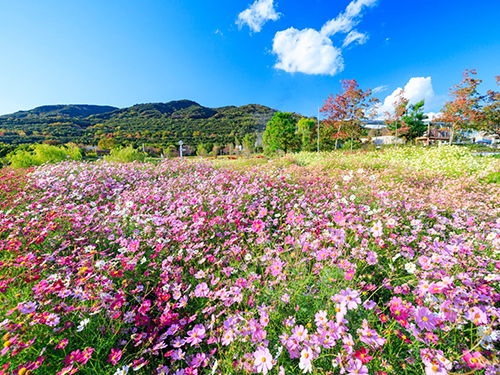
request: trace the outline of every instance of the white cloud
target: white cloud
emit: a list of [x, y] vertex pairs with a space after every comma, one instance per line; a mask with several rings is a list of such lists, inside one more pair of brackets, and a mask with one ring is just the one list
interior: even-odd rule
[[[435, 104], [436, 98], [432, 85], [431, 77], [413, 77], [408, 81], [403, 90], [403, 96], [409, 100], [409, 104], [414, 104], [423, 99], [425, 99], [425, 108]], [[394, 113], [394, 102], [396, 102], [398, 93], [403, 89], [399, 87], [386, 97], [383, 103], [378, 110], [379, 115], [382, 115], [386, 112]]]
[[425, 113], [428, 117], [429, 118], [425, 121], [432, 121], [436, 119], [437, 118], [443, 114], [441, 112], [435, 113], [437, 112], [428, 112], [426, 113]]
[[335, 34], [340, 32], [345, 33], [350, 31], [355, 26], [359, 23], [360, 19], [357, 17], [361, 15], [362, 7], [369, 7], [375, 4], [377, 0], [353, 0], [347, 7], [345, 12], [338, 15], [336, 18], [329, 21], [321, 28], [321, 33], [326, 36], [332, 36]]
[[343, 70], [344, 66], [340, 48], [333, 46], [332, 41], [315, 30], [310, 29], [299, 30], [292, 28], [276, 33], [273, 44], [273, 52], [278, 55], [278, 61], [274, 67], [290, 73], [300, 72], [308, 74], [327, 74], [334, 75]]
[[342, 47], [345, 47], [354, 42], [362, 44], [368, 39], [367, 35], [358, 32], [352, 28], [359, 23], [361, 14], [364, 7], [368, 7], [374, 5], [377, 0], [353, 0], [347, 7], [345, 11], [326, 23], [320, 31], [309, 29], [298, 30], [292, 27], [283, 31], [277, 32], [273, 41], [273, 51], [277, 56], [277, 62], [275, 68], [284, 70], [289, 73], [301, 72], [307, 74], [317, 74], [334, 75], [341, 72], [344, 68], [344, 63], [341, 52], [341, 48], [333, 45], [330, 37], [337, 33], [348, 33], [345, 39]]
[[345, 47], [354, 42], [356, 42], [361, 45], [362, 44], [363, 44], [367, 41], [368, 37], [366, 34], [360, 33], [356, 30], [352, 30], [346, 37], [342, 46], [343, 47]]
[[239, 14], [236, 23], [240, 30], [245, 24], [249, 26], [250, 30], [256, 32], [260, 32], [262, 27], [266, 22], [270, 20], [274, 21], [278, 20], [281, 14], [276, 12], [273, 4], [273, 0], [257, 0], [245, 10]]
[[386, 91], [388, 87], [389, 86], [385, 85], [383, 86], [379, 86], [374, 88], [372, 91], [374, 94], [381, 92]]

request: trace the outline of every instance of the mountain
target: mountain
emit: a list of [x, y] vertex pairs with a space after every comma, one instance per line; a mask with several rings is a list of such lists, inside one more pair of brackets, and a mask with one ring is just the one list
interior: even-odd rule
[[152, 103], [138, 104], [125, 108], [119, 108], [108, 106], [76, 105], [59, 105], [43, 106], [27, 111], [21, 111], [8, 115], [0, 116], [0, 142], [13, 144], [43, 142], [49, 140], [54, 140], [64, 143], [72, 142], [87, 145], [96, 145], [102, 137], [111, 137], [123, 144], [139, 145], [143, 143], [164, 147], [182, 140], [187, 144], [194, 146], [202, 143], [207, 144], [213, 143], [224, 144], [235, 141], [235, 136], [241, 141], [246, 134], [262, 133], [267, 123], [277, 110], [257, 104], [250, 104], [238, 107], [234, 106], [227, 106], [216, 108], [208, 108], [190, 100], [179, 100], [166, 103]]
[[76, 118], [82, 118], [116, 110], [119, 109], [111, 106], [89, 105], [45, 105], [26, 111], [19, 111], [12, 114], [1, 116], [2, 117], [8, 117], [21, 119], [24, 118], [36, 118], [53, 117]]

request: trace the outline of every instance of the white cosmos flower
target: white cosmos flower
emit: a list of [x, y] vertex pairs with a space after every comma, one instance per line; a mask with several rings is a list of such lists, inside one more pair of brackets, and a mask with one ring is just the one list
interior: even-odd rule
[[415, 274], [414, 273], [416, 269], [416, 265], [414, 263], [408, 262], [410, 263], [406, 263], [405, 266], [406, 271], [411, 274]]
[[491, 234], [490, 232], [486, 238], [488, 240], [492, 240], [496, 237], [496, 233], [495, 232], [491, 232]]
[[91, 320], [87, 318], [83, 320], [82, 320], [77, 328], [77, 332], [81, 332], [86, 326], [90, 321]]

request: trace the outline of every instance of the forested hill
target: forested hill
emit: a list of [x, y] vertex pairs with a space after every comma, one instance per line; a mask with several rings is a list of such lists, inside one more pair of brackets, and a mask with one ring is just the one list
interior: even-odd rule
[[9, 117], [18, 119], [29, 118], [59, 117], [74, 118], [82, 118], [116, 110], [119, 109], [111, 106], [91, 105], [45, 105], [26, 111], [21, 111], [1, 117]]
[[140, 104], [120, 109], [109, 106], [77, 105], [55, 105], [38, 107], [28, 111], [22, 111], [0, 117], [0, 142], [15, 144], [41, 142], [47, 140], [55, 140], [64, 143], [71, 142], [87, 145], [96, 145], [101, 137], [113, 137], [120, 143], [138, 145], [142, 143], [161, 145], [175, 144], [180, 140], [192, 145], [209, 142], [223, 144], [234, 141], [235, 136], [241, 138], [249, 133], [262, 132], [276, 110], [257, 104], [251, 104], [238, 107], [228, 106], [217, 108], [208, 108], [188, 99], [164, 103], [154, 103]]

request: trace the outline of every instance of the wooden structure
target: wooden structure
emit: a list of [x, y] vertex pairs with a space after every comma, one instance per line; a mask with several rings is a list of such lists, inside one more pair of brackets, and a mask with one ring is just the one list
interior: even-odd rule
[[425, 136], [416, 138], [416, 142], [427, 146], [432, 144], [436, 144], [439, 142], [450, 142], [451, 130], [447, 127], [443, 127], [441, 123], [435, 122], [433, 123], [428, 123], [428, 127], [427, 132]]

